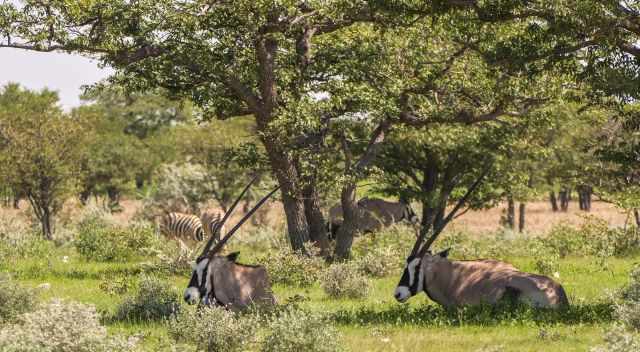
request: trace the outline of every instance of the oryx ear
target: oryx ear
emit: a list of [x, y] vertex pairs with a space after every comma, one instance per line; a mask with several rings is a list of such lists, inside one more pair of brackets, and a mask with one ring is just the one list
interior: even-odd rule
[[239, 252], [234, 252], [227, 255], [227, 258], [229, 261], [236, 262], [237, 259], [239, 255]]
[[451, 248], [448, 248], [444, 250], [437, 254], [439, 256], [443, 258], [447, 258], [449, 254], [449, 252]]

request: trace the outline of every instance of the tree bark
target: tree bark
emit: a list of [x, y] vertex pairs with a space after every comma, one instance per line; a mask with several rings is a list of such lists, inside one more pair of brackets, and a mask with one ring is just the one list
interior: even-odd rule
[[507, 206], [506, 223], [507, 227], [512, 230], [515, 229], [515, 203], [512, 195], [508, 195], [507, 198]]
[[553, 212], [557, 212], [559, 210], [558, 205], [557, 199], [554, 191], [550, 191], [549, 196], [549, 197]]
[[519, 218], [518, 229], [521, 234], [524, 231], [525, 227], [525, 219], [526, 203], [522, 202], [521, 202], [519, 206]]
[[336, 238], [335, 258], [338, 260], [345, 260], [349, 258], [351, 246], [352, 246], [354, 233], [357, 231], [358, 209], [356, 201], [356, 187], [355, 183], [351, 183], [344, 187], [341, 193], [341, 202], [343, 217], [343, 221], [338, 230]]
[[560, 199], [560, 207], [561, 211], [566, 212], [568, 211], [568, 209], [570, 198], [570, 189], [566, 188], [567, 187], [562, 187], [559, 193]]
[[638, 209], [634, 209], [634, 214], [636, 225], [636, 227], [640, 228], [640, 213]]
[[319, 205], [319, 200], [315, 185], [311, 184], [306, 184], [303, 190], [305, 214], [306, 219], [309, 226], [309, 237], [320, 250], [320, 254], [325, 258], [329, 256], [330, 252], [328, 236], [325, 225], [325, 220]]

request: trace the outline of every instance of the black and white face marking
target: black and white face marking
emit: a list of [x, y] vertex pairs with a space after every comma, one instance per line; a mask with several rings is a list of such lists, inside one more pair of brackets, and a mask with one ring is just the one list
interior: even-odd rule
[[189, 304], [193, 304], [197, 303], [202, 299], [206, 299], [207, 296], [206, 279], [208, 269], [209, 259], [207, 258], [200, 258], [194, 265], [194, 269], [190, 281], [186, 290], [185, 289], [184, 298], [185, 302]]
[[423, 278], [420, 271], [421, 258], [411, 256], [407, 258], [405, 267], [399, 283], [395, 291], [394, 297], [398, 301], [402, 303], [406, 302], [409, 298], [422, 290]]

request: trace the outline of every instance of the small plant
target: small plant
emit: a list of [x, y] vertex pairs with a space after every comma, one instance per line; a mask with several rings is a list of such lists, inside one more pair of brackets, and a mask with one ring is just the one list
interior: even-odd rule
[[293, 252], [287, 246], [283, 246], [279, 249], [266, 253], [256, 259], [256, 261], [264, 265], [267, 270], [270, 279], [273, 284], [278, 284], [291, 285], [301, 287], [306, 287], [312, 285], [317, 282], [324, 266], [324, 262], [322, 258], [312, 255], [307, 256], [301, 253]]
[[195, 344], [199, 351], [227, 351], [231, 352], [244, 350], [246, 346], [253, 342], [254, 335], [253, 331], [256, 325], [249, 317], [241, 318], [235, 314], [227, 310], [216, 307], [206, 307], [202, 309], [188, 307], [180, 311], [177, 316], [168, 322], [168, 331], [170, 336], [178, 342]]
[[395, 272], [400, 268], [398, 259], [401, 257], [390, 247], [377, 247], [362, 257], [357, 260], [356, 265], [358, 266], [359, 270], [368, 275], [374, 277], [384, 277]]
[[370, 284], [366, 276], [361, 273], [352, 264], [333, 264], [323, 273], [321, 286], [327, 295], [336, 298], [362, 298], [367, 296], [370, 290]]
[[131, 291], [135, 286], [135, 282], [128, 276], [118, 276], [116, 277], [110, 276], [100, 281], [99, 287], [102, 291], [110, 295], [122, 295], [127, 293]]
[[79, 224], [79, 233], [77, 238], [74, 243], [77, 250], [86, 260], [107, 261], [125, 261], [136, 255], [146, 254], [156, 243], [157, 239], [153, 231], [149, 226], [141, 225], [135, 225], [128, 228], [122, 228], [109, 225], [98, 219], [92, 218]]
[[117, 320], [142, 321], [159, 320], [169, 317], [175, 313], [179, 306], [179, 295], [176, 289], [163, 281], [155, 277], [143, 276], [140, 280], [137, 291], [132, 295], [128, 296], [118, 307], [114, 317]]
[[35, 290], [24, 287], [8, 277], [0, 277], [0, 323], [4, 323], [14, 321], [20, 314], [31, 311], [37, 308], [38, 302], [38, 298], [37, 291]]
[[636, 333], [630, 331], [619, 325], [614, 325], [614, 327], [606, 333], [604, 338], [605, 342], [605, 346], [598, 346], [591, 349], [590, 352], [633, 352], [640, 351], [640, 336]]
[[303, 310], [295, 309], [288, 309], [275, 317], [269, 324], [268, 330], [261, 344], [260, 352], [297, 352], [301, 351], [310, 352], [329, 352], [340, 351], [340, 339], [337, 330], [325, 319], [317, 314], [307, 312]]
[[106, 328], [100, 324], [98, 314], [93, 306], [76, 303], [67, 303], [60, 301], [53, 301], [42, 308], [33, 312], [21, 315], [17, 324], [7, 326], [0, 331], [0, 350], [4, 351], [27, 352], [45, 351], [58, 352], [94, 352], [129, 351], [134, 349], [136, 340], [127, 340], [118, 336], [108, 336]]

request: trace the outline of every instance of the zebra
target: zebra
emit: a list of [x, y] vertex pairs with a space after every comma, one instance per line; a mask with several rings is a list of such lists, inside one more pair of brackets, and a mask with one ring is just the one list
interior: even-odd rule
[[179, 239], [189, 239], [197, 241], [202, 241], [204, 238], [204, 231], [201, 219], [197, 216], [190, 214], [171, 212], [162, 217], [160, 224], [160, 233], [170, 238]]
[[[273, 305], [277, 303], [271, 291], [271, 285], [265, 267], [240, 264], [236, 262], [238, 252], [223, 256], [218, 253], [230, 238], [251, 215], [270, 197], [278, 190], [278, 186], [261, 200], [220, 240], [213, 246], [216, 238], [210, 237], [201, 254], [193, 265], [193, 271], [188, 285], [184, 293], [184, 299], [187, 304], [217, 305], [233, 310], [244, 310], [252, 304], [260, 304]], [[248, 184], [235, 202], [220, 221], [216, 221], [212, 233], [219, 234], [220, 230], [242, 197], [255, 180], [255, 179]]]
[[225, 231], [224, 225], [216, 232], [216, 227], [221, 220], [221, 215], [217, 210], [209, 209], [202, 212], [200, 218], [205, 236], [208, 238], [214, 237], [216, 241], [220, 241], [220, 233]]

